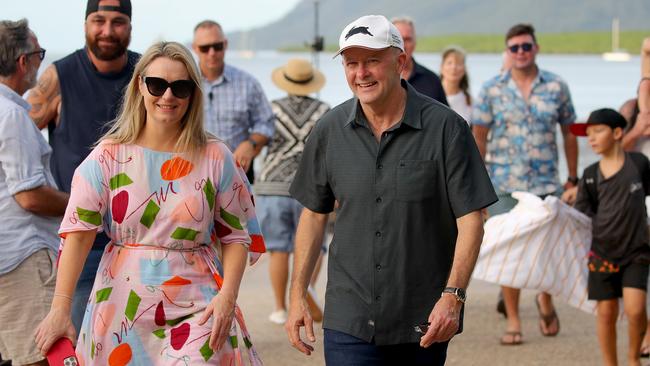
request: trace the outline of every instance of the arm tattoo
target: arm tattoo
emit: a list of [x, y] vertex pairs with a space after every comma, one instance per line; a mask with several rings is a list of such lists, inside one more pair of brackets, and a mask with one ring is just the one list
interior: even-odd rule
[[28, 97], [28, 102], [33, 106], [29, 114], [40, 129], [45, 128], [49, 122], [54, 121], [58, 124], [58, 111], [61, 98], [58, 77], [55, 67], [51, 64], [43, 74], [39, 80], [35, 88], [31, 90]]

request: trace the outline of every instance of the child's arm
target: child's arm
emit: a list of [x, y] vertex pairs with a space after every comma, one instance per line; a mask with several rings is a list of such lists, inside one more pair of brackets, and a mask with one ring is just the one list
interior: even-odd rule
[[583, 177], [579, 180], [578, 185], [576, 188], [576, 195], [575, 199], [574, 208], [591, 217], [595, 214], [592, 209], [592, 206], [587, 189], [584, 177], [585, 173], [583, 171]]
[[576, 202], [578, 190], [578, 186], [574, 186], [565, 190], [561, 197], [561, 200], [570, 205], [572, 205]]

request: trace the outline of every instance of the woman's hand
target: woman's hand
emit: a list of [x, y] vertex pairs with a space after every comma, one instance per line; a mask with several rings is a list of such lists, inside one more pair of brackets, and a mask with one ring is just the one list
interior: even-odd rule
[[41, 322], [37, 328], [35, 334], [35, 342], [40, 350], [41, 354], [45, 356], [53, 344], [59, 339], [65, 337], [71, 340], [76, 345], [76, 334], [74, 326], [71, 319], [70, 307], [57, 307], [53, 306], [48, 314]]
[[220, 292], [215, 296], [214, 296], [206, 308], [198, 323], [200, 325], [205, 324], [210, 317], [213, 316], [213, 321], [209, 344], [210, 348], [215, 351], [220, 350], [229, 335], [234, 315], [234, 309], [236, 301], [236, 295]]

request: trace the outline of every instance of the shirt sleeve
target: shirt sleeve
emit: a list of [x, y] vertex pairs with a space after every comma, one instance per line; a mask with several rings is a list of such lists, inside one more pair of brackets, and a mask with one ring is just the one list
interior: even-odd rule
[[575, 111], [568, 86], [564, 81], [560, 81], [560, 87], [561, 89], [558, 112], [559, 123], [563, 125], [569, 124], [573, 124], [576, 119], [576, 115]]
[[289, 191], [293, 198], [297, 200], [305, 207], [312, 211], [319, 213], [331, 213], [334, 207], [335, 197], [329, 182], [326, 159], [327, 141], [327, 135], [324, 127], [324, 123], [321, 119], [312, 131], [306, 143], [300, 163]]
[[260, 134], [266, 136], [270, 139], [272, 138], [275, 130], [275, 118], [270, 105], [260, 85], [256, 80], [252, 80], [252, 91], [248, 102], [248, 106], [250, 126], [250, 133]]
[[644, 192], [646, 196], [650, 195], [650, 160], [644, 155], [642, 155], [644, 159], [645, 163], [644, 165], [645, 167], [643, 173], [641, 174], [642, 178], [642, 183], [644, 188]]
[[583, 171], [583, 177], [579, 180], [578, 187], [578, 191], [576, 201], [574, 205], [574, 208], [591, 217], [594, 215], [588, 193], [584, 177], [585, 173]]
[[455, 217], [459, 218], [469, 213], [487, 207], [498, 200], [484, 164], [467, 123], [458, 116], [453, 116], [454, 120], [448, 123], [450, 132], [446, 134], [445, 146], [444, 159], [448, 198]]
[[488, 86], [484, 85], [481, 89], [477, 97], [474, 102], [472, 109], [471, 124], [476, 125], [489, 127], [493, 122], [493, 116], [491, 104], [489, 103], [488, 92]]
[[[106, 165], [99, 162], [103, 160], [102, 155], [111, 148], [106, 145], [98, 145], [76, 169], [72, 179], [70, 197], [59, 231], [59, 235], [64, 238], [68, 232], [95, 230], [100, 233], [103, 229], [104, 218], [108, 208], [109, 186], [110, 182], [106, 179], [108, 173]], [[118, 182], [120, 178], [118, 176], [114, 182]]]
[[40, 148], [40, 144], [34, 139], [38, 137], [33, 134], [37, 133], [33, 127], [33, 123], [25, 114], [17, 110], [10, 110], [1, 118], [0, 129], [0, 165], [6, 177], [6, 183], [10, 194], [14, 195], [23, 191], [34, 189], [47, 184], [45, 168], [42, 161], [42, 152]]
[[[216, 228], [216, 235], [221, 243], [225, 245], [239, 243], [249, 247], [252, 241], [249, 230], [259, 234], [259, 230], [249, 183], [241, 167], [235, 164], [232, 154], [225, 146], [220, 144], [217, 150], [215, 160], [219, 162], [220, 167], [217, 171], [213, 181], [216, 181], [216, 193], [207, 195], [215, 197], [214, 202], [207, 202], [213, 208]], [[206, 191], [212, 188], [206, 186]]]

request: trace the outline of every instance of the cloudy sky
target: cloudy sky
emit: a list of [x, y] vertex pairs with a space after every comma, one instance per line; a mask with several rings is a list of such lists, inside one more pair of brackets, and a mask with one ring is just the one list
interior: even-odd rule
[[[154, 41], [162, 39], [184, 42], [191, 41], [193, 26], [202, 20], [211, 18], [221, 23], [226, 32], [250, 29], [277, 20], [294, 7], [301, 0], [184, 0], [180, 1], [166, 0], [132, 0], [133, 11], [132, 22], [133, 27], [131, 48], [137, 51], [143, 51]], [[2, 11], [1, 19], [17, 20], [24, 17], [29, 20], [30, 26], [36, 33], [42, 46], [52, 52], [59, 53], [66, 53], [81, 47], [84, 43], [83, 26], [86, 4], [85, 0], [22, 0], [18, 1], [8, 0], [0, 0]]]

